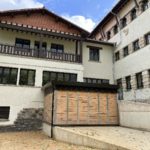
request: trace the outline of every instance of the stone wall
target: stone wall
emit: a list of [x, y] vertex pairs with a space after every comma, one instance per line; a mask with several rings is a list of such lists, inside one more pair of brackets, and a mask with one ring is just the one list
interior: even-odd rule
[[142, 104], [140, 101], [136, 102], [130, 101], [121, 101], [118, 103], [119, 107], [120, 124], [122, 126], [132, 128], [140, 129], [150, 131], [150, 116], [149, 118], [150, 114], [150, 100], [146, 100], [144, 104], [142, 100]]
[[42, 127], [43, 110], [43, 108], [36, 109], [34, 108], [26, 108], [24, 109], [19, 113], [17, 118], [15, 122], [14, 121], [14, 125], [5, 126], [1, 126], [0, 129], [1, 132], [16, 131], [25, 131], [36, 130], [40, 130]]

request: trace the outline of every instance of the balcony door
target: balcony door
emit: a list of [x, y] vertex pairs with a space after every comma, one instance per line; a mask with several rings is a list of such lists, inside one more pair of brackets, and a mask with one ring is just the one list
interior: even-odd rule
[[34, 46], [34, 48], [37, 54], [37, 56], [45, 56], [46, 54], [47, 47], [47, 43], [46, 42], [42, 42], [42, 48], [40, 48], [40, 42], [39, 41], [35, 41]]

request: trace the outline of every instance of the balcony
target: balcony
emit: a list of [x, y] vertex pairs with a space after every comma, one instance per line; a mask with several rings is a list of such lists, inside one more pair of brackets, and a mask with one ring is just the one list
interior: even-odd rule
[[61, 61], [68, 62], [76, 63], [80, 63], [82, 62], [82, 58], [81, 55], [65, 53], [55, 53], [47, 50], [43, 50], [27, 49], [19, 48], [14, 46], [8, 45], [0, 44], [0, 53], [9, 55], [13, 55], [20, 56], [29, 57], [45, 59]]

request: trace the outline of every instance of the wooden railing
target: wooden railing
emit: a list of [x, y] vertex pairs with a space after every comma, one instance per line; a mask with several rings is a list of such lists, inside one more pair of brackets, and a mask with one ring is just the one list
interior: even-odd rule
[[65, 53], [55, 53], [50, 51], [44, 50], [46, 51], [42, 50], [28, 49], [20, 48], [13, 46], [8, 45], [0, 44], [0, 53], [12, 55], [16, 55], [29, 57], [33, 57], [46, 59], [57, 60], [69, 62], [80, 63], [82, 62], [82, 59], [80, 55], [71, 54]]

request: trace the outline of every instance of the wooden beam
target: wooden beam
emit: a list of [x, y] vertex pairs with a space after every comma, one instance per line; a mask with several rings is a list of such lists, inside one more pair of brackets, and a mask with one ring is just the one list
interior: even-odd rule
[[8, 29], [16, 30], [23, 31], [27, 33], [30, 32], [40, 34], [48, 35], [56, 37], [60, 37], [68, 39], [81, 40], [83, 40], [83, 38], [78, 36], [75, 36], [67, 34], [63, 34], [49, 31], [45, 30], [40, 30], [26, 27], [13, 25], [12, 24], [8, 24], [0, 23], [0, 27]]

